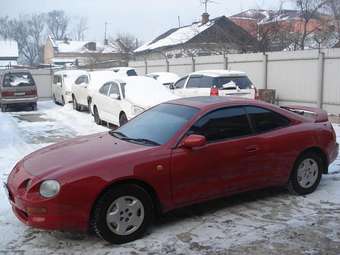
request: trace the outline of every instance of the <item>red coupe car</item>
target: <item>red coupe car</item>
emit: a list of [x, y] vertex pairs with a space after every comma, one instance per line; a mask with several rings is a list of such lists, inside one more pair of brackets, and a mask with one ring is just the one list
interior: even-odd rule
[[25, 224], [42, 229], [82, 231], [92, 229], [102, 238], [112, 243], [125, 243], [141, 237], [151, 223], [155, 215], [183, 206], [237, 193], [272, 186], [286, 186], [293, 194], [307, 194], [313, 192], [317, 187], [323, 174], [327, 173], [329, 164], [337, 158], [338, 150], [335, 133], [325, 112], [314, 108], [290, 107], [282, 108], [259, 101], [225, 97], [198, 97], [180, 99], [161, 104], [141, 114], [117, 130], [73, 139], [44, 148], [29, 155], [16, 164], [5, 184], [14, 213]]

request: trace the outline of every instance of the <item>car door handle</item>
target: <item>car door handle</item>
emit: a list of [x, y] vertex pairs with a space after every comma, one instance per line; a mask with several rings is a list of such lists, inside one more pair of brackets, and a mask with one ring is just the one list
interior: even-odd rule
[[251, 146], [246, 147], [246, 151], [250, 153], [251, 153], [255, 152], [259, 150], [257, 146], [255, 145]]

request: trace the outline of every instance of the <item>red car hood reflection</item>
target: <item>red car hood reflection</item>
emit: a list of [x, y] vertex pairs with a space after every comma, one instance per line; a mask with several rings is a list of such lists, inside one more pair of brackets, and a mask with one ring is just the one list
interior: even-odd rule
[[150, 149], [151, 147], [130, 143], [114, 138], [108, 133], [102, 133], [73, 139], [72, 139], [46, 147], [31, 154], [24, 158], [24, 167], [31, 175], [38, 176], [48, 174], [48, 173], [64, 171], [75, 169], [85, 165], [89, 165], [100, 161], [101, 159], [104, 160], [136, 152]]

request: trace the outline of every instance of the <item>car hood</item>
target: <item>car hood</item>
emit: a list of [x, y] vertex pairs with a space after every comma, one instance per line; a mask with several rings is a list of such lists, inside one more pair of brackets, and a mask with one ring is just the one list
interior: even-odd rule
[[71, 139], [66, 141], [49, 146], [32, 153], [23, 159], [23, 165], [26, 171], [27, 171], [34, 176], [45, 176], [51, 173], [61, 173], [70, 171], [76, 169], [80, 169], [84, 166], [90, 165], [100, 161], [115, 158], [132, 153], [148, 150], [152, 147], [135, 144], [123, 141], [113, 137], [107, 132], [98, 134]]

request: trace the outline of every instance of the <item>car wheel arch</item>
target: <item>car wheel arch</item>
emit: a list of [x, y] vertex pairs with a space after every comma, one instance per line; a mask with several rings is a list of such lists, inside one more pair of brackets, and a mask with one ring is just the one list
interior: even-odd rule
[[319, 155], [322, 161], [323, 167], [323, 174], [327, 174], [328, 172], [328, 158], [326, 153], [319, 147], [318, 147], [314, 146], [316, 147], [311, 147], [307, 148], [299, 154], [295, 161], [294, 165], [294, 167], [296, 163], [304, 154], [312, 152], [313, 153], [315, 153]]
[[159, 198], [155, 189], [151, 185], [144, 181], [136, 179], [125, 179], [123, 180], [119, 180], [108, 184], [97, 196], [95, 200], [92, 205], [89, 219], [90, 229], [92, 229], [92, 225], [94, 210], [98, 201], [105, 193], [105, 192], [114, 187], [116, 187], [124, 185], [134, 185], [138, 186], [142, 188], [149, 194], [151, 198], [153, 203], [155, 216], [157, 216], [161, 214], [162, 210], [161, 204]]

